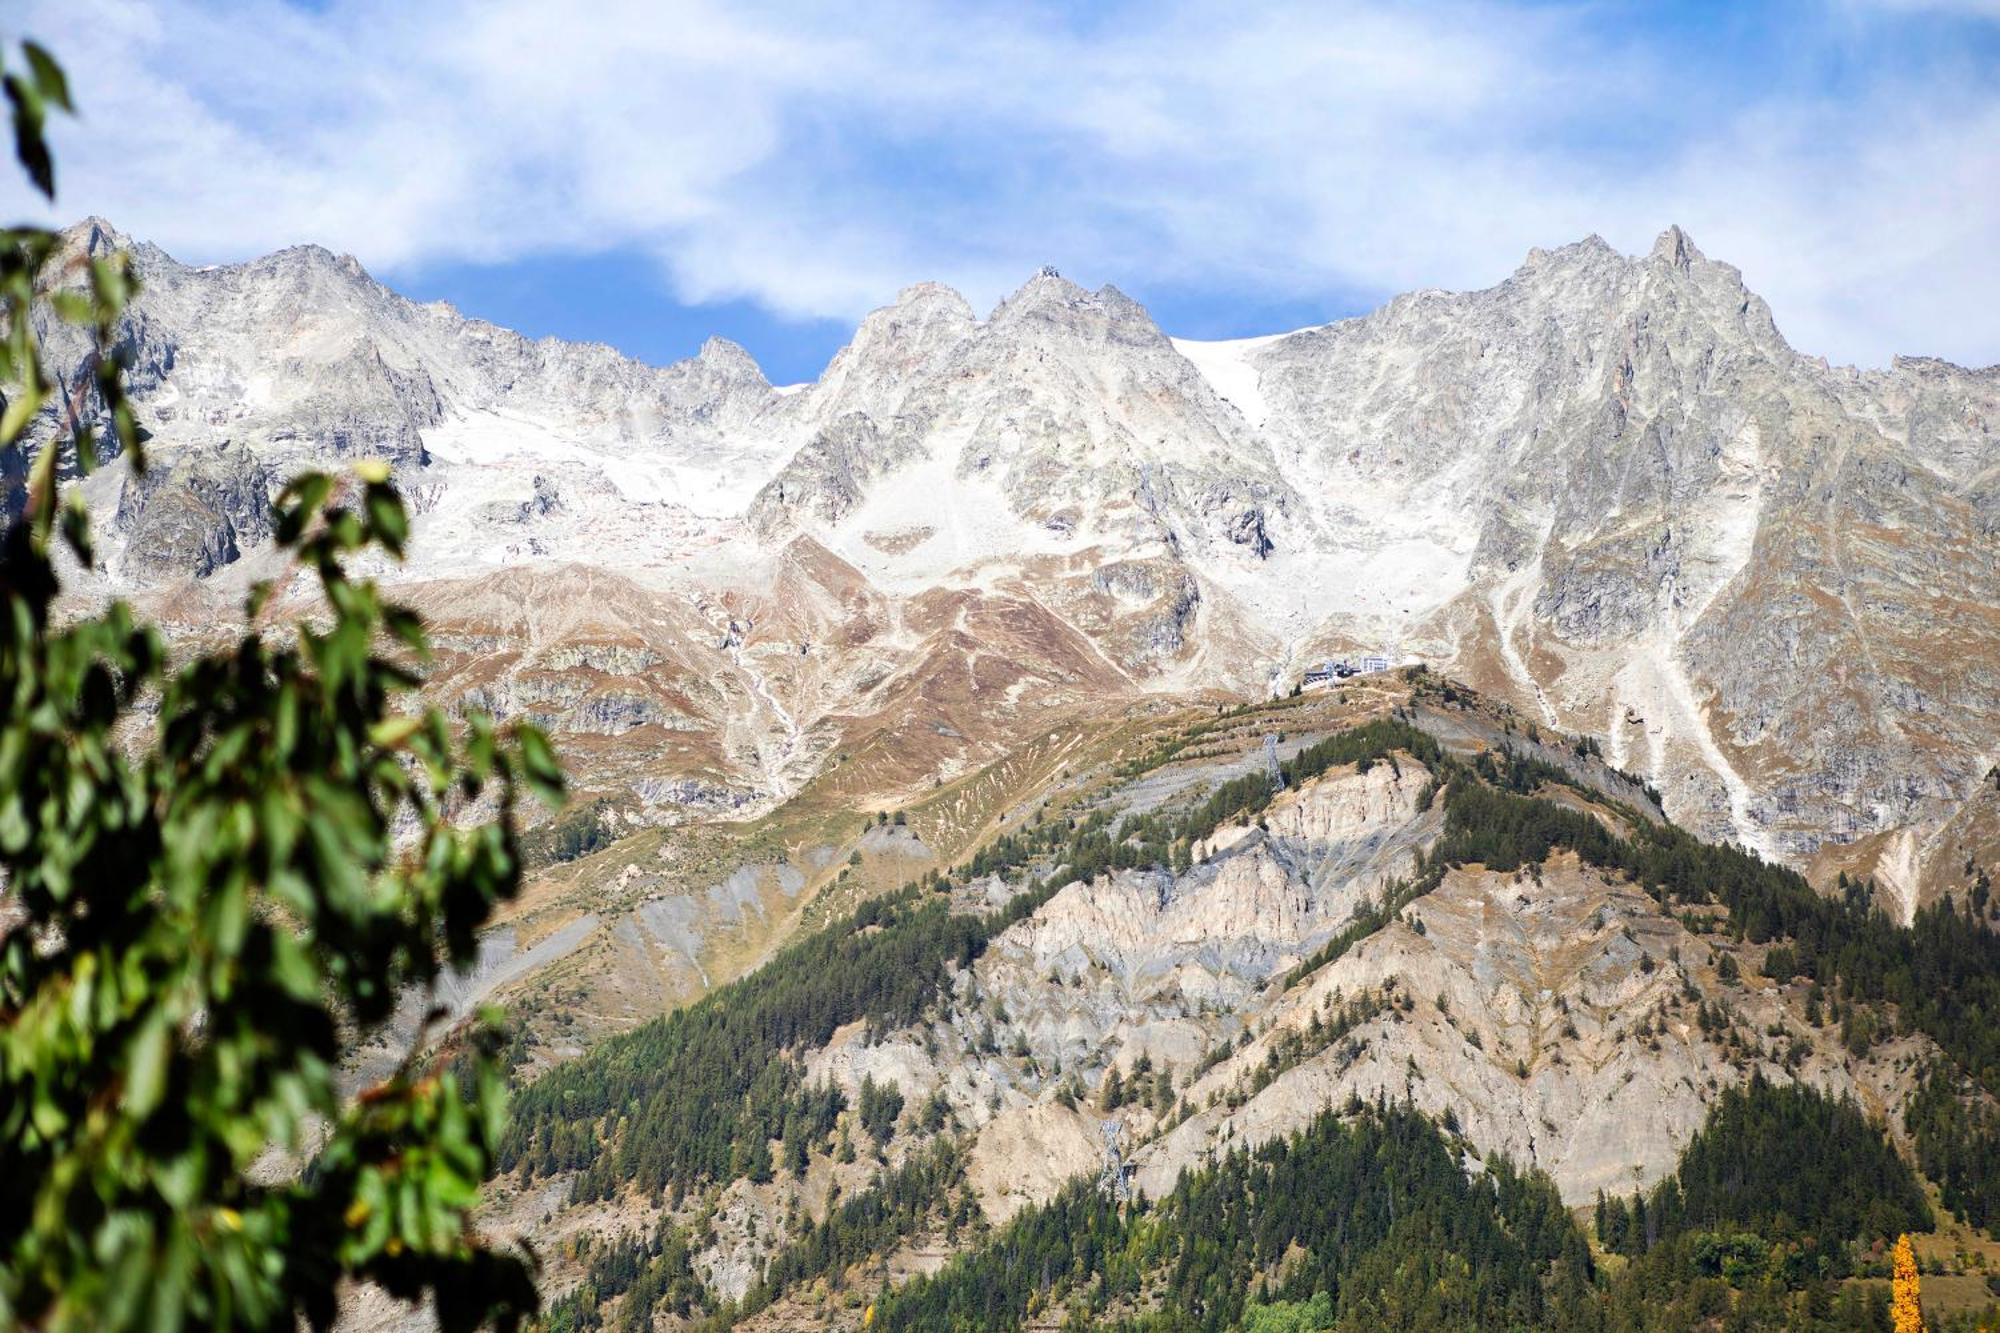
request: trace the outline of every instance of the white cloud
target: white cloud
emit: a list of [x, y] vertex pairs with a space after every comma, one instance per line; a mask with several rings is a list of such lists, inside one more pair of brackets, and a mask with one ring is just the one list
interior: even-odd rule
[[[1265, 302], [1495, 282], [1530, 248], [1597, 233], [1640, 250], [1670, 221], [1683, 222], [1710, 254], [1738, 263], [1802, 349], [1873, 364], [1900, 350], [2000, 361], [2000, 96], [1991, 77], [1951, 65], [1863, 81], [1834, 97], [1753, 89], [1606, 30], [1593, 8], [1368, 3], [1134, 6], [1087, 24], [1058, 9], [893, 3], [846, 6], [605, 0], [586, 9], [529, 0], [335, 0], [321, 13], [266, 0], [40, 0], [22, 22], [66, 58], [89, 119], [58, 134], [63, 213], [97, 212], [191, 260], [238, 258], [307, 239], [357, 254], [373, 269], [633, 247], [653, 253], [683, 300], [750, 297], [783, 314], [854, 316], [916, 278], [943, 278], [987, 303], [1044, 260], [1092, 279], [1153, 280]], [[1878, 41], [1886, 7], [1985, 8], [1968, 0], [1850, 0], [1844, 41]]]

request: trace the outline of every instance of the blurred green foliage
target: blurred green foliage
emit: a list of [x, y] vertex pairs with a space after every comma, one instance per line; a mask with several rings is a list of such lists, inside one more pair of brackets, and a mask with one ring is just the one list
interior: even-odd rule
[[[278, 498], [277, 544], [292, 560], [281, 586], [258, 587], [240, 640], [172, 666], [160, 635], [117, 601], [91, 614], [54, 613], [63, 550], [88, 567], [92, 557], [84, 507], [62, 480], [99, 462], [99, 442], [142, 469], [144, 438], [123, 395], [115, 330], [135, 279], [124, 257], [74, 257], [50, 230], [1, 231], [0, 464], [13, 463], [26, 491], [0, 542], [0, 869], [10, 921], [0, 938], [0, 1326], [60, 1329], [329, 1327], [341, 1281], [372, 1282], [405, 1299], [431, 1295], [444, 1328], [515, 1324], [537, 1304], [529, 1261], [486, 1246], [468, 1220], [504, 1129], [504, 1088], [489, 1056], [498, 1039], [487, 1018], [464, 1039], [489, 1057], [429, 1072], [413, 1056], [386, 1081], [344, 1099], [335, 1077], [344, 1039], [382, 1026], [403, 997], [473, 958], [477, 932], [521, 880], [514, 814], [522, 790], [559, 804], [563, 781], [546, 739], [527, 727], [502, 736], [482, 717], [454, 729], [437, 710], [402, 711], [428, 650], [422, 623], [345, 567], [371, 547], [400, 557], [409, 517], [383, 463], [296, 479]], [[55, 197], [45, 118], [72, 105], [64, 74], [42, 49], [25, 43], [4, 73], [20, 162], [43, 195]], [[88, 371], [58, 386], [42, 364], [36, 328], [51, 317], [92, 331]], [[270, 595], [283, 590], [311, 609], [283, 631], [264, 628]]]

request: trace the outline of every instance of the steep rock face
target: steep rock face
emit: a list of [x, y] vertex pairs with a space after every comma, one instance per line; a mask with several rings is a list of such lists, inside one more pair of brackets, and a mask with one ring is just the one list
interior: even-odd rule
[[[1833, 370], [1792, 351], [1734, 268], [1708, 260], [1675, 228], [1644, 259], [1624, 259], [1596, 240], [1535, 256], [1508, 281], [1486, 292], [1403, 296], [1373, 315], [1271, 341], [1251, 354], [1275, 447], [1350, 509], [1328, 524], [1407, 523], [1466, 560], [1451, 604], [1406, 620], [1403, 641], [1557, 724], [1602, 735], [1615, 762], [1655, 778], [1678, 817], [1771, 855], [1803, 860], [1825, 839], [1947, 819], [1983, 767], [2000, 643], [1991, 609], [2000, 581], [1989, 532], [1996, 375], [1907, 360], [1880, 374]], [[1948, 625], [1954, 652], [1937, 654], [1930, 626]]]
[[[1717, 952], [1659, 912], [1650, 899], [1562, 858], [1532, 876], [1456, 871], [1409, 912], [1424, 930], [1393, 923], [1287, 997], [1251, 1043], [1207, 1073], [1187, 1094], [1197, 1103], [1218, 1092], [1225, 1100], [1176, 1127], [1137, 1157], [1141, 1187], [1163, 1191], [1219, 1137], [1252, 1145], [1296, 1133], [1322, 1108], [1351, 1098], [1408, 1100], [1435, 1117], [1450, 1115], [1481, 1148], [1547, 1169], [1572, 1203], [1649, 1184], [1669, 1172], [1720, 1088], [1740, 1081], [1747, 1072], [1693, 1020], [1698, 1002], [1724, 1002], [1752, 1030], [1803, 1026], [1776, 995], [1722, 986], [1713, 979]], [[1410, 1007], [1388, 1006], [1329, 1050], [1300, 1062], [1231, 1108], [1282, 1039], [1304, 1037], [1314, 1016], [1334, 1013], [1348, 997], [1385, 993], [1407, 997]], [[1804, 1073], [1838, 1093], [1856, 1090], [1844, 1065], [1819, 1062]]]
[[255, 458], [231, 457], [228, 445], [213, 451], [190, 450], [125, 483], [119, 495], [116, 518], [125, 541], [121, 572], [136, 579], [169, 579], [185, 571], [203, 578], [269, 537], [272, 529], [272, 498], [277, 488], [267, 470]]
[[[743, 429], [778, 398], [742, 349], [714, 339], [695, 358], [660, 371], [599, 346], [531, 339], [461, 316], [446, 305], [415, 305], [372, 280], [355, 260], [305, 245], [241, 265], [190, 268], [148, 245], [135, 246], [96, 219], [69, 230], [57, 272], [75, 271], [75, 259], [115, 247], [131, 249], [144, 285], [120, 333], [131, 364], [130, 388], [161, 453], [234, 441], [278, 473], [369, 455], [394, 462], [407, 485], [422, 486], [427, 465], [464, 459], [492, 466], [517, 453], [554, 452], [610, 470], [683, 467], [713, 484], [755, 446], [718, 447], [719, 436]], [[51, 323], [46, 333], [53, 365], [80, 365], [87, 350], [79, 331]], [[441, 438], [440, 457], [427, 447]]]
[[[895, 1039], [825, 1060], [833, 1075], [900, 1079], [924, 1093], [941, 1086], [1008, 1164], [991, 1195], [1003, 1211], [1050, 1194], [1076, 1171], [1070, 1162], [1011, 1150], [1023, 1116], [1050, 1116], [1056, 1071], [1076, 1071], [1093, 1099], [1110, 1068], [1173, 1070], [1174, 1101], [1192, 1109], [1179, 1121], [1146, 1104], [1119, 1113], [1137, 1188], [1158, 1195], [1223, 1145], [1256, 1144], [1297, 1132], [1322, 1110], [1357, 1098], [1403, 1100], [1459, 1124], [1477, 1147], [1548, 1169], [1571, 1203], [1651, 1184], [1669, 1171], [1720, 1090], [1758, 1071], [1866, 1098], [1878, 1072], [1852, 1070], [1832, 1039], [1805, 1024], [1799, 995], [1771, 985], [1719, 981], [1717, 945], [1687, 932], [1646, 895], [1564, 857], [1517, 875], [1458, 870], [1393, 923], [1295, 986], [1282, 985], [1283, 973], [1398, 867], [1409, 847], [1390, 838], [1373, 857], [1354, 857], [1352, 841], [1320, 849], [1345, 867], [1316, 892], [1254, 829], [1225, 835], [1235, 843], [1215, 864], [1164, 884], [1124, 875], [1068, 889], [1002, 939], [959, 988], [964, 1015], [907, 1047]], [[1370, 796], [1353, 777], [1330, 776], [1314, 802], [1361, 822]], [[1312, 1029], [1359, 1001], [1366, 1020], [1314, 1050]], [[1791, 1040], [1814, 1048], [1794, 1070], [1778, 1059]], [[1695, 1018], [1706, 1004], [1731, 1015], [1713, 1034]], [[979, 1055], [980, 1028], [995, 1014], [996, 1055]], [[1420, 824], [1388, 827], [1426, 841]]]
[[[91, 482], [105, 563], [82, 588], [167, 591], [178, 577], [206, 578], [226, 607], [266, 535], [259, 498], [300, 468], [387, 457], [422, 512], [406, 578], [501, 587], [518, 567], [596, 567], [637, 579], [672, 606], [713, 608], [731, 669], [766, 681], [705, 714], [705, 750], [619, 752], [611, 765], [632, 781], [724, 783], [781, 797], [858, 739], [904, 724], [1010, 738], [1030, 677], [1080, 706], [1150, 690], [1288, 688], [1309, 662], [1356, 652], [1428, 659], [1553, 725], [1598, 736], [1612, 762], [1653, 780], [1678, 819], [1798, 864], [1831, 864], [1828, 847], [1890, 848], [1879, 877], [1905, 912], [1943, 881], [1941, 839], [1994, 762], [2000, 694], [2000, 374], [1904, 357], [1882, 372], [1835, 369], [1794, 352], [1740, 274], [1670, 228], [1646, 256], [1624, 257], [1597, 239], [1543, 252], [1485, 292], [1414, 292], [1358, 319], [1238, 343], [1175, 343], [1115, 287], [1089, 292], [1045, 270], [982, 319], [949, 288], [920, 284], [869, 317], [816, 384], [780, 394], [731, 343], [657, 370], [596, 346], [532, 340], [388, 292], [353, 262], [307, 246], [241, 265], [194, 270], [143, 244], [133, 248], [146, 285], [120, 334], [157, 472]], [[644, 738], [663, 713], [633, 697], [582, 704], [579, 734]], [[1054, 655], [995, 678], [971, 624]], [[95, 220], [69, 233], [73, 257], [129, 243]], [[52, 366], [73, 375], [86, 351], [73, 331], [49, 329]], [[964, 678], [948, 705], [925, 677], [943, 669]], [[0, 480], [0, 504], [19, 504], [20, 459]], [[884, 783], [921, 784], [920, 765], [890, 766]]]
[[1172, 674], [1199, 656], [1203, 560], [1253, 566], [1269, 554], [1297, 503], [1269, 455], [1139, 306], [1112, 287], [1093, 293], [1044, 270], [979, 323], [958, 297], [931, 286], [910, 290], [895, 306], [871, 316], [819, 384], [799, 396], [801, 418], [816, 423], [813, 435], [756, 500], [752, 520], [769, 535], [802, 528], [888, 588], [913, 589], [946, 580], [984, 584], [1017, 571], [1096, 638], [1122, 667], [1146, 675]]

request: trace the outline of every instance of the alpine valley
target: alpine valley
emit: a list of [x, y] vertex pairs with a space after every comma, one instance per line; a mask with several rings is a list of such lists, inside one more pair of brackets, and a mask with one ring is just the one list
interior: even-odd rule
[[[505, 1006], [518, 1096], [485, 1225], [535, 1246], [550, 1328], [1886, 1329], [1888, 1241], [1916, 1232], [1933, 1327], [1974, 1326], [2000, 1253], [2000, 901], [2000, 373], [1905, 357], [1882, 371], [1833, 367], [1790, 348], [1765, 303], [1675, 227], [1637, 258], [1592, 239], [1532, 254], [1495, 288], [1402, 295], [1365, 317], [1235, 342], [1175, 340], [1115, 287], [1089, 292], [1046, 268], [984, 317], [951, 289], [920, 284], [869, 316], [814, 384], [777, 386], [727, 341], [662, 370], [598, 346], [534, 340], [393, 293], [350, 259], [305, 246], [242, 265], [192, 268], [93, 219], [64, 234], [72, 257], [129, 248], [143, 280], [121, 334], [150, 467], [112, 463], [77, 482], [95, 516], [96, 564], [65, 571], [78, 602], [127, 596], [187, 644], [240, 626], [252, 581], [278, 581], [268, 618], [316, 613], [271, 543], [270, 497], [297, 470], [384, 459], [416, 513], [408, 560], [372, 570], [433, 627], [427, 691], [454, 710], [535, 719], [557, 740], [575, 799], [528, 835], [536, 870], [472, 971], [355, 1051], [356, 1085], [400, 1058], [427, 1004]], [[89, 373], [75, 329], [41, 329], [58, 380]], [[355, 1300], [357, 1328], [408, 1321], [404, 1306]], [[18, 512], [29, 457], [11, 456], [0, 512]]]

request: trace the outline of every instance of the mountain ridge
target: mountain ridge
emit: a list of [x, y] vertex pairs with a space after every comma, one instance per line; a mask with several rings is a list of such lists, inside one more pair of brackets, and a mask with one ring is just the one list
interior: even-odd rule
[[[1205, 344], [1177, 343], [1125, 294], [1038, 272], [982, 319], [949, 287], [917, 283], [868, 317], [815, 383], [780, 394], [744, 350], [712, 338], [695, 357], [652, 368], [601, 346], [532, 339], [391, 293], [351, 260], [306, 246], [238, 265], [185, 268], [149, 245], [136, 248], [144, 289], [126, 323], [134, 396], [162, 467], [141, 484], [115, 468], [89, 483], [107, 554], [78, 588], [228, 602], [258, 564], [264, 496], [289, 472], [370, 454], [389, 458], [422, 513], [404, 579], [463, 591], [515, 564], [599, 566], [638, 580], [681, 640], [713, 631], [730, 655], [714, 712], [673, 722], [727, 736], [694, 779], [761, 807], [797, 788], [866, 716], [876, 673], [940, 670], [908, 616], [938, 589], [1007, 617], [1052, 616], [1115, 670], [1119, 692], [1284, 691], [1317, 659], [1358, 651], [1433, 662], [1557, 725], [1598, 736], [1614, 760], [1654, 779], [1691, 825], [1798, 864], [1876, 865], [1903, 915], [1956, 881], [1941, 831], [1991, 823], [1978, 780], [1997, 757], [1978, 748], [2000, 717], [2000, 571], [1986, 549], [2000, 525], [2000, 373], [1900, 357], [1888, 370], [1835, 369], [1793, 350], [1741, 275], [1670, 226], [1644, 256], [1622, 256], [1598, 237], [1531, 254], [1502, 282], [1477, 292], [1408, 292], [1363, 315], [1278, 335]], [[972, 738], [944, 772], [967, 771], [1041, 723], [1042, 709], [976, 690], [919, 722]], [[115, 228], [93, 219], [66, 233], [74, 249], [119, 244]], [[51, 365], [82, 364], [81, 340], [52, 329]], [[817, 570], [815, 590], [770, 595], [785, 568]], [[979, 643], [949, 640], [948, 658], [978, 680]], [[605, 790], [640, 819], [670, 816], [626, 788]], [[542, 706], [501, 687], [481, 696], [504, 711]], [[815, 659], [814, 637], [846, 642], [843, 663]], [[1953, 627], [1951, 652], [1926, 641], [1930, 624]], [[1067, 703], [1108, 702], [1097, 685]], [[646, 768], [642, 747], [615, 767]], [[629, 745], [660, 742], [643, 723]]]

